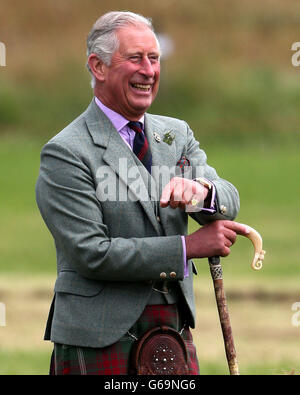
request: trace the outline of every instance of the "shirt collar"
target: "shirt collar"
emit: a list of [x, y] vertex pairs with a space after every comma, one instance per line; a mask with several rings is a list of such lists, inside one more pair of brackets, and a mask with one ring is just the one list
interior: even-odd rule
[[[98, 106], [110, 120], [118, 132], [126, 126], [129, 121], [129, 120], [124, 117], [120, 114], [114, 111], [106, 106], [101, 102], [99, 98], [95, 97], [95, 101]], [[139, 120], [143, 125], [144, 128], [144, 114]]]

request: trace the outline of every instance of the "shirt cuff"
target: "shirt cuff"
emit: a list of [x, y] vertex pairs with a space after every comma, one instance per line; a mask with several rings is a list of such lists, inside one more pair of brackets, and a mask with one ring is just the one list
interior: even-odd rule
[[208, 200], [207, 198], [205, 201], [205, 207], [202, 208], [201, 211], [202, 212], [209, 214], [214, 214], [216, 211], [215, 198], [216, 200], [216, 189], [213, 183], [210, 180], [211, 186], [210, 195], [210, 199]]
[[189, 276], [188, 265], [188, 261], [186, 257], [186, 249], [185, 236], [181, 236], [183, 249], [183, 257], [184, 273], [184, 278], [188, 277]]

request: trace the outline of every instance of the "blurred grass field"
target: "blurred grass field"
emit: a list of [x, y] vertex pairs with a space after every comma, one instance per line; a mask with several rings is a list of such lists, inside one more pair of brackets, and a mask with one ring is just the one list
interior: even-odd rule
[[[39, 168], [39, 156], [43, 144], [85, 109], [92, 96], [85, 64], [85, 37], [98, 14], [114, 9], [128, 9], [152, 17], [157, 31], [168, 34], [173, 40], [175, 51], [169, 58], [162, 61], [162, 78], [160, 92], [150, 112], [182, 118], [189, 123], [208, 157], [208, 163], [217, 169], [219, 175], [232, 182], [240, 191], [241, 209], [237, 220], [255, 228], [262, 234], [266, 255], [263, 269], [256, 273], [249, 267], [254, 253], [252, 245], [247, 239], [239, 237], [229, 257], [223, 259], [224, 279], [241, 374], [300, 374], [299, 328], [292, 325], [292, 304], [300, 300], [299, 281], [300, 268], [299, 207], [300, 186], [298, 173], [300, 168], [299, 145], [300, 140], [299, 117], [300, 96], [299, 69], [291, 66], [291, 44], [299, 39], [300, 4], [290, 0], [285, 1], [231, 0], [223, 3], [216, 0], [160, 1], [114, 0], [100, 2], [96, 0], [71, 2], [64, 0], [39, 1], [3, 0], [0, 13], [5, 16], [5, 22], [0, 22], [0, 41], [7, 45], [7, 67], [0, 67], [0, 216], [0, 303], [6, 304], [6, 327], [0, 327], [0, 374], [48, 374], [51, 345], [42, 340], [56, 275], [55, 252], [52, 239], [41, 218], [36, 205], [34, 190]], [[228, 374], [222, 338], [207, 261], [197, 260], [199, 275], [194, 279], [198, 312], [197, 327], [193, 332], [202, 374]], [[190, 220], [190, 232], [198, 226]]]

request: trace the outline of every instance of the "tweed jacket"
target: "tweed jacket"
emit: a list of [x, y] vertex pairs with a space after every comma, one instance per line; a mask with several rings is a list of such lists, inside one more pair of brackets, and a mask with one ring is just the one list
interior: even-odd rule
[[[191, 316], [189, 325], [195, 327], [195, 306], [193, 290], [193, 276], [195, 269], [192, 261], [188, 262], [189, 276], [184, 278], [183, 253], [181, 235], [187, 235], [188, 214], [184, 210], [159, 207], [159, 199], [164, 185], [148, 173], [123, 140], [93, 99], [87, 110], [48, 142], [42, 149], [40, 171], [36, 186], [36, 200], [42, 216], [54, 239], [57, 257], [57, 278], [54, 289], [54, 296], [47, 323], [45, 339], [64, 344], [92, 347], [105, 347], [117, 341], [132, 327], [143, 311], [152, 291], [152, 282], [161, 279], [161, 273], [165, 273], [167, 279], [178, 282]], [[145, 113], [145, 130], [151, 151], [153, 167], [173, 168], [183, 156], [189, 160], [192, 171], [191, 177], [202, 176], [212, 181], [216, 190], [216, 213], [210, 216], [201, 212], [191, 214], [201, 225], [216, 219], [234, 219], [239, 209], [238, 192], [232, 184], [218, 177], [216, 171], [206, 163], [206, 157], [185, 121]], [[220, 206], [227, 207], [226, 213], [221, 213]], [[173, 137], [166, 141], [165, 135]]]

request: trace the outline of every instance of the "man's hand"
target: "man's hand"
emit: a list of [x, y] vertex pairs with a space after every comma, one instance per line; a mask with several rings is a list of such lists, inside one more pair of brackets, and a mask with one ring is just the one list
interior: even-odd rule
[[173, 177], [163, 190], [160, 201], [160, 206], [165, 207], [169, 206], [174, 209], [178, 207], [181, 209], [185, 209], [186, 205], [190, 204], [194, 200], [203, 205], [205, 199], [208, 193], [208, 188], [192, 180], [179, 177]]
[[225, 220], [218, 220], [205, 225], [201, 228], [190, 235], [185, 237], [186, 243], [186, 254], [188, 259], [193, 258], [199, 258], [217, 256], [226, 257], [230, 252], [230, 247], [234, 244], [237, 234], [246, 236], [250, 233], [250, 229], [245, 225], [236, 222]]

